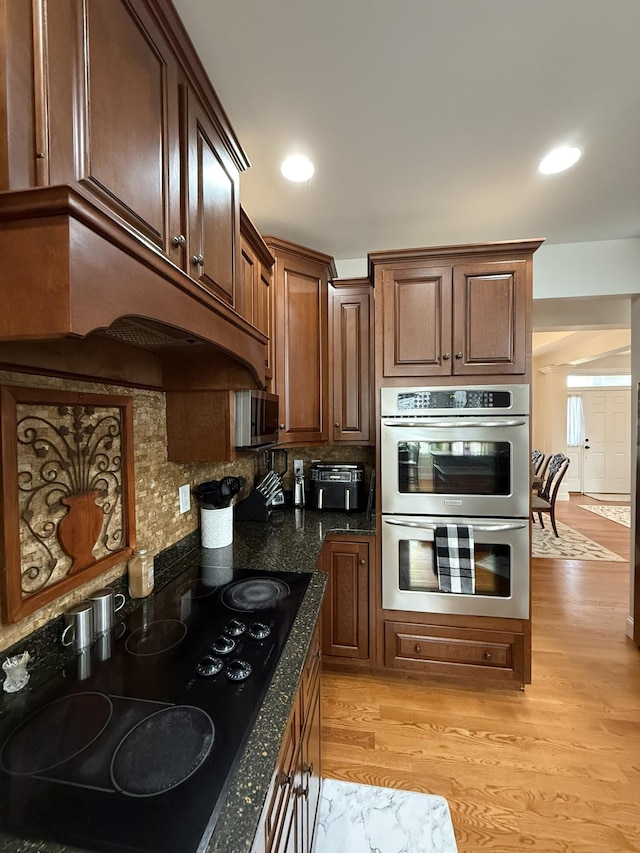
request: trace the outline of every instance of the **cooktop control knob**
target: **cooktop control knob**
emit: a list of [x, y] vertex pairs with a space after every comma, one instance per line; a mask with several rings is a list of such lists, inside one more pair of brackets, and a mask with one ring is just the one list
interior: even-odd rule
[[240, 636], [247, 630], [245, 624], [241, 621], [237, 619], [232, 619], [226, 626], [224, 629], [224, 633], [232, 637], [236, 637]]
[[204, 677], [210, 677], [219, 673], [223, 667], [223, 663], [221, 659], [207, 654], [197, 665], [196, 670], [198, 674]]
[[225, 655], [230, 653], [235, 648], [236, 644], [234, 640], [227, 636], [221, 635], [213, 642], [212, 650], [216, 653]]
[[270, 627], [263, 623], [259, 622], [254, 622], [249, 629], [249, 635], [252, 639], [261, 640], [266, 638], [270, 635], [271, 631]]
[[251, 674], [252, 668], [248, 662], [234, 658], [228, 665], [225, 670], [225, 675], [232, 681], [243, 681]]

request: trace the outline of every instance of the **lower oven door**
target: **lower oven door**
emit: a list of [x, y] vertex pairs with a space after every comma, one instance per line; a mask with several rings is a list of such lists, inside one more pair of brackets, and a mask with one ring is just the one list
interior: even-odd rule
[[[505, 617], [529, 619], [529, 567], [530, 537], [529, 521], [524, 519], [476, 518], [438, 518], [394, 515], [382, 515], [382, 609], [449, 614]], [[447, 524], [470, 525], [473, 530], [473, 566], [475, 592], [471, 594], [440, 592], [434, 539], [436, 527]]]

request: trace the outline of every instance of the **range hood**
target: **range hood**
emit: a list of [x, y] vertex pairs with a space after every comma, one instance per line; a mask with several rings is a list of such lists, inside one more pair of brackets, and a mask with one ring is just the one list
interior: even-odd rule
[[152, 246], [141, 245], [140, 240], [78, 191], [67, 184], [16, 192], [4, 192], [0, 197], [0, 251], [6, 276], [8, 271], [15, 286], [3, 288], [3, 311], [0, 315], [0, 342], [51, 341], [82, 338], [97, 334], [155, 351], [165, 346], [211, 345], [249, 368], [259, 387], [264, 387], [266, 336], [211, 292], [192, 279]]

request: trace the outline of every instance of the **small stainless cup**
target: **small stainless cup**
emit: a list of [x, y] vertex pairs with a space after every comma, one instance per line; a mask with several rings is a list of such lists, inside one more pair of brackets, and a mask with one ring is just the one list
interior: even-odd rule
[[92, 602], [88, 601], [83, 601], [68, 609], [64, 614], [65, 627], [62, 633], [61, 641], [63, 646], [72, 646], [76, 651], [80, 651], [90, 646], [94, 639], [93, 618], [93, 611]]
[[88, 596], [88, 601], [92, 604], [93, 610], [93, 627], [95, 636], [100, 636], [108, 632], [113, 628], [115, 619], [115, 613], [123, 607], [126, 600], [125, 596], [120, 593], [114, 593], [113, 589], [106, 588], [95, 591]]

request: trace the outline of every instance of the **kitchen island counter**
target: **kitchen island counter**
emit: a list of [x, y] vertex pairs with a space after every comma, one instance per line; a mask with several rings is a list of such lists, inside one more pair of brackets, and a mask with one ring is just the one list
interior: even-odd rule
[[[352, 514], [285, 509], [269, 523], [235, 522], [233, 544], [224, 549], [200, 549], [198, 530], [156, 559], [157, 591], [196, 561], [200, 561], [204, 570], [219, 571], [226, 566], [271, 571], [313, 571], [313, 576], [240, 761], [230, 777], [228, 790], [213, 832], [205, 849], [209, 853], [249, 853], [276, 764], [281, 742], [300, 680], [310, 641], [320, 611], [327, 579], [324, 573], [315, 571], [315, 564], [325, 536], [335, 534], [370, 535], [374, 528], [362, 513]], [[68, 853], [82, 849], [53, 842], [20, 840], [0, 833], [0, 850], [15, 853]], [[44, 643], [42, 639], [37, 644], [44, 653], [37, 655], [38, 666], [45, 668]], [[35, 634], [32, 642], [25, 641], [19, 645], [34, 651]], [[140, 602], [127, 602], [127, 612]]]

